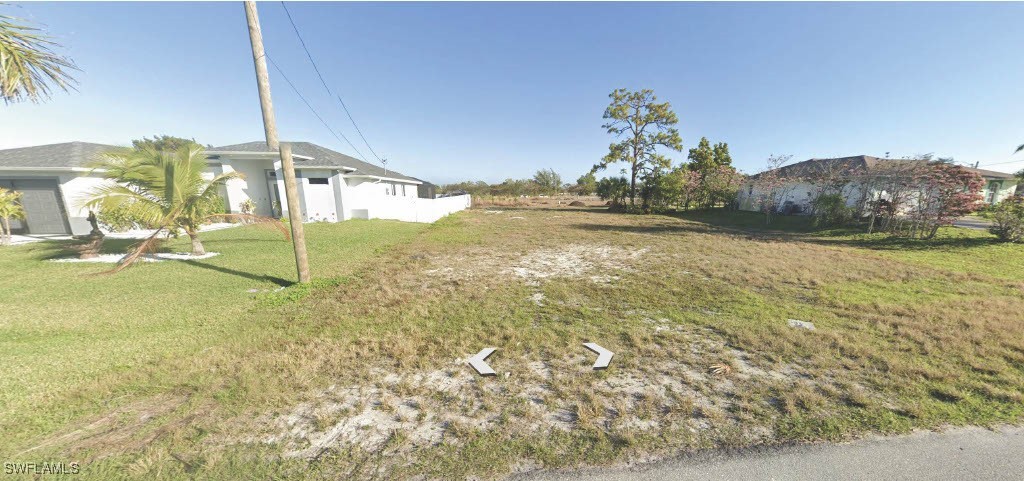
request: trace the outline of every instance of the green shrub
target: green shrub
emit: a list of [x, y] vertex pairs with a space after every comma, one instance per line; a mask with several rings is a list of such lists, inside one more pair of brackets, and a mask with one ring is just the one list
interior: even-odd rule
[[1018, 195], [1005, 199], [995, 206], [991, 213], [990, 217], [994, 223], [990, 230], [990, 232], [996, 235], [1001, 241], [1008, 242], [1024, 242], [1024, 196]]
[[223, 197], [219, 195], [215, 195], [209, 199], [208, 203], [206, 207], [207, 211], [209, 215], [224, 214], [228, 212], [226, 202]]
[[252, 199], [246, 199], [245, 201], [241, 202], [239, 206], [243, 214], [248, 214], [250, 215], [255, 213], [257, 205]]
[[597, 182], [596, 191], [598, 196], [603, 200], [607, 200], [611, 202], [612, 206], [619, 206], [624, 204], [624, 200], [629, 194], [629, 180], [624, 177], [611, 177], [604, 178]]
[[125, 209], [104, 209], [96, 213], [96, 217], [97, 221], [102, 227], [111, 232], [124, 232], [136, 229], [145, 229], [151, 227], [147, 224], [140, 221], [127, 213]]
[[839, 194], [823, 194], [812, 200], [811, 205], [813, 209], [813, 222], [815, 226], [826, 227], [834, 227], [846, 225], [852, 221], [853, 217], [853, 209], [847, 206], [844, 198]]
[[[124, 232], [136, 229], [153, 229], [157, 227], [134, 217], [127, 212], [127, 209], [103, 209], [96, 213], [98, 223], [107, 230], [111, 232]], [[210, 205], [208, 209], [210, 214], [222, 214], [226, 212], [225, 202], [222, 197], [218, 195], [209, 200]]]

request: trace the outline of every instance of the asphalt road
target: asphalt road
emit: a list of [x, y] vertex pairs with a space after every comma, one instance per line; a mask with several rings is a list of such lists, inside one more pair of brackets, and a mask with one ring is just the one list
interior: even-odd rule
[[968, 216], [961, 218], [954, 221], [953, 225], [960, 227], [962, 227], [980, 230], [987, 230], [992, 225], [992, 221], [987, 219], [975, 216]]
[[1003, 427], [994, 431], [978, 428], [960, 428], [941, 433], [925, 432], [895, 437], [877, 437], [844, 444], [826, 444], [788, 447], [737, 454], [711, 454], [663, 462], [639, 468], [596, 469], [572, 472], [545, 472], [524, 476], [517, 479], [536, 481], [570, 480], [575, 481], [760, 480], [993, 480], [1024, 479], [1024, 427]]

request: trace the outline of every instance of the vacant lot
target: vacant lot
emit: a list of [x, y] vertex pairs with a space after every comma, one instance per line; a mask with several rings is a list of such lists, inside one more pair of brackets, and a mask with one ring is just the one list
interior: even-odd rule
[[[780, 442], [841, 439], [869, 431], [892, 433], [947, 424], [1019, 422], [1024, 412], [1024, 247], [994, 244], [985, 234], [952, 228], [927, 245], [836, 232], [809, 232], [800, 219], [779, 219], [768, 232], [755, 215], [629, 216], [582, 209], [493, 209], [465, 212], [428, 227], [375, 221], [309, 227], [316, 285], [272, 291], [292, 278], [289, 245], [253, 227], [210, 233], [207, 249], [224, 254], [204, 261], [142, 265], [115, 276], [85, 276], [101, 267], [40, 262], [55, 249], [41, 244], [0, 251], [3, 362], [0, 458], [17, 461], [81, 461], [85, 478], [392, 477], [422, 474], [427, 478], [492, 477], [529, 469], [650, 460], [692, 449]], [[499, 376], [477, 378], [464, 360], [486, 346], [499, 349], [488, 361]], [[617, 352], [609, 370], [593, 372], [594, 355], [579, 344], [591, 341]], [[789, 326], [790, 319], [814, 323], [814, 331]]]

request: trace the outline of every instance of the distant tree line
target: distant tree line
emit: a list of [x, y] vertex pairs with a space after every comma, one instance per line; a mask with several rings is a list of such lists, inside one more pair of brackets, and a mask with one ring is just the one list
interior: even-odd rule
[[[574, 184], [562, 184], [560, 176], [551, 169], [538, 170], [532, 179], [508, 179], [501, 183], [491, 184], [481, 181], [441, 185], [441, 193], [467, 192], [472, 195], [507, 196], [529, 196], [565, 193], [580, 195], [597, 195], [611, 204], [613, 208], [646, 213], [671, 209], [703, 209], [719, 206], [736, 208], [739, 188], [744, 178], [733, 166], [728, 144], [724, 142], [712, 143], [705, 137], [701, 138], [697, 146], [689, 150], [686, 161], [674, 166], [669, 158], [658, 150], [682, 151], [682, 141], [675, 126], [679, 122], [669, 103], [659, 103], [651, 90], [632, 91], [617, 89], [609, 95], [612, 100], [604, 115], [606, 122], [603, 127], [618, 140], [609, 146], [609, 152], [591, 169], [579, 177]], [[621, 176], [610, 176], [598, 180], [596, 174], [617, 163], [626, 164]]]
[[579, 178], [576, 184], [563, 184], [560, 175], [552, 169], [542, 169], [537, 171], [532, 178], [524, 179], [514, 179], [510, 178], [500, 183], [492, 184], [482, 181], [467, 181], [439, 186], [439, 191], [444, 194], [463, 192], [476, 196], [522, 197], [527, 196], [552, 195], [564, 193], [580, 195], [592, 195], [596, 188], [597, 182], [593, 173], [588, 172]]

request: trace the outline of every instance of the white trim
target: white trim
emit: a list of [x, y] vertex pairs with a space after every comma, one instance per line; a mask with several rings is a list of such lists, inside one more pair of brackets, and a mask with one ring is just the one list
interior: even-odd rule
[[[204, 152], [207, 155], [218, 155], [239, 156], [274, 157], [279, 158], [279, 152], [259, 152], [237, 151], [216, 151], [208, 150]], [[292, 157], [307, 160], [315, 160], [315, 158], [313, 157], [292, 153]]]
[[320, 166], [312, 165], [294, 165], [295, 169], [307, 169], [330, 170], [344, 170], [355, 171], [355, 169], [348, 167], [333, 165], [324, 165]]
[[0, 172], [5, 171], [29, 171], [52, 172], [90, 172], [94, 171], [99, 172], [103, 172], [103, 169], [94, 169], [83, 167], [8, 167], [0, 166]]
[[414, 181], [410, 180], [387, 177], [378, 176], [365, 174], [358, 174], [354, 175], [345, 175], [342, 177], [351, 178], [364, 178], [375, 179], [381, 181], [388, 181], [397, 182], [415, 185], [419, 185], [422, 184], [422, 181]]

